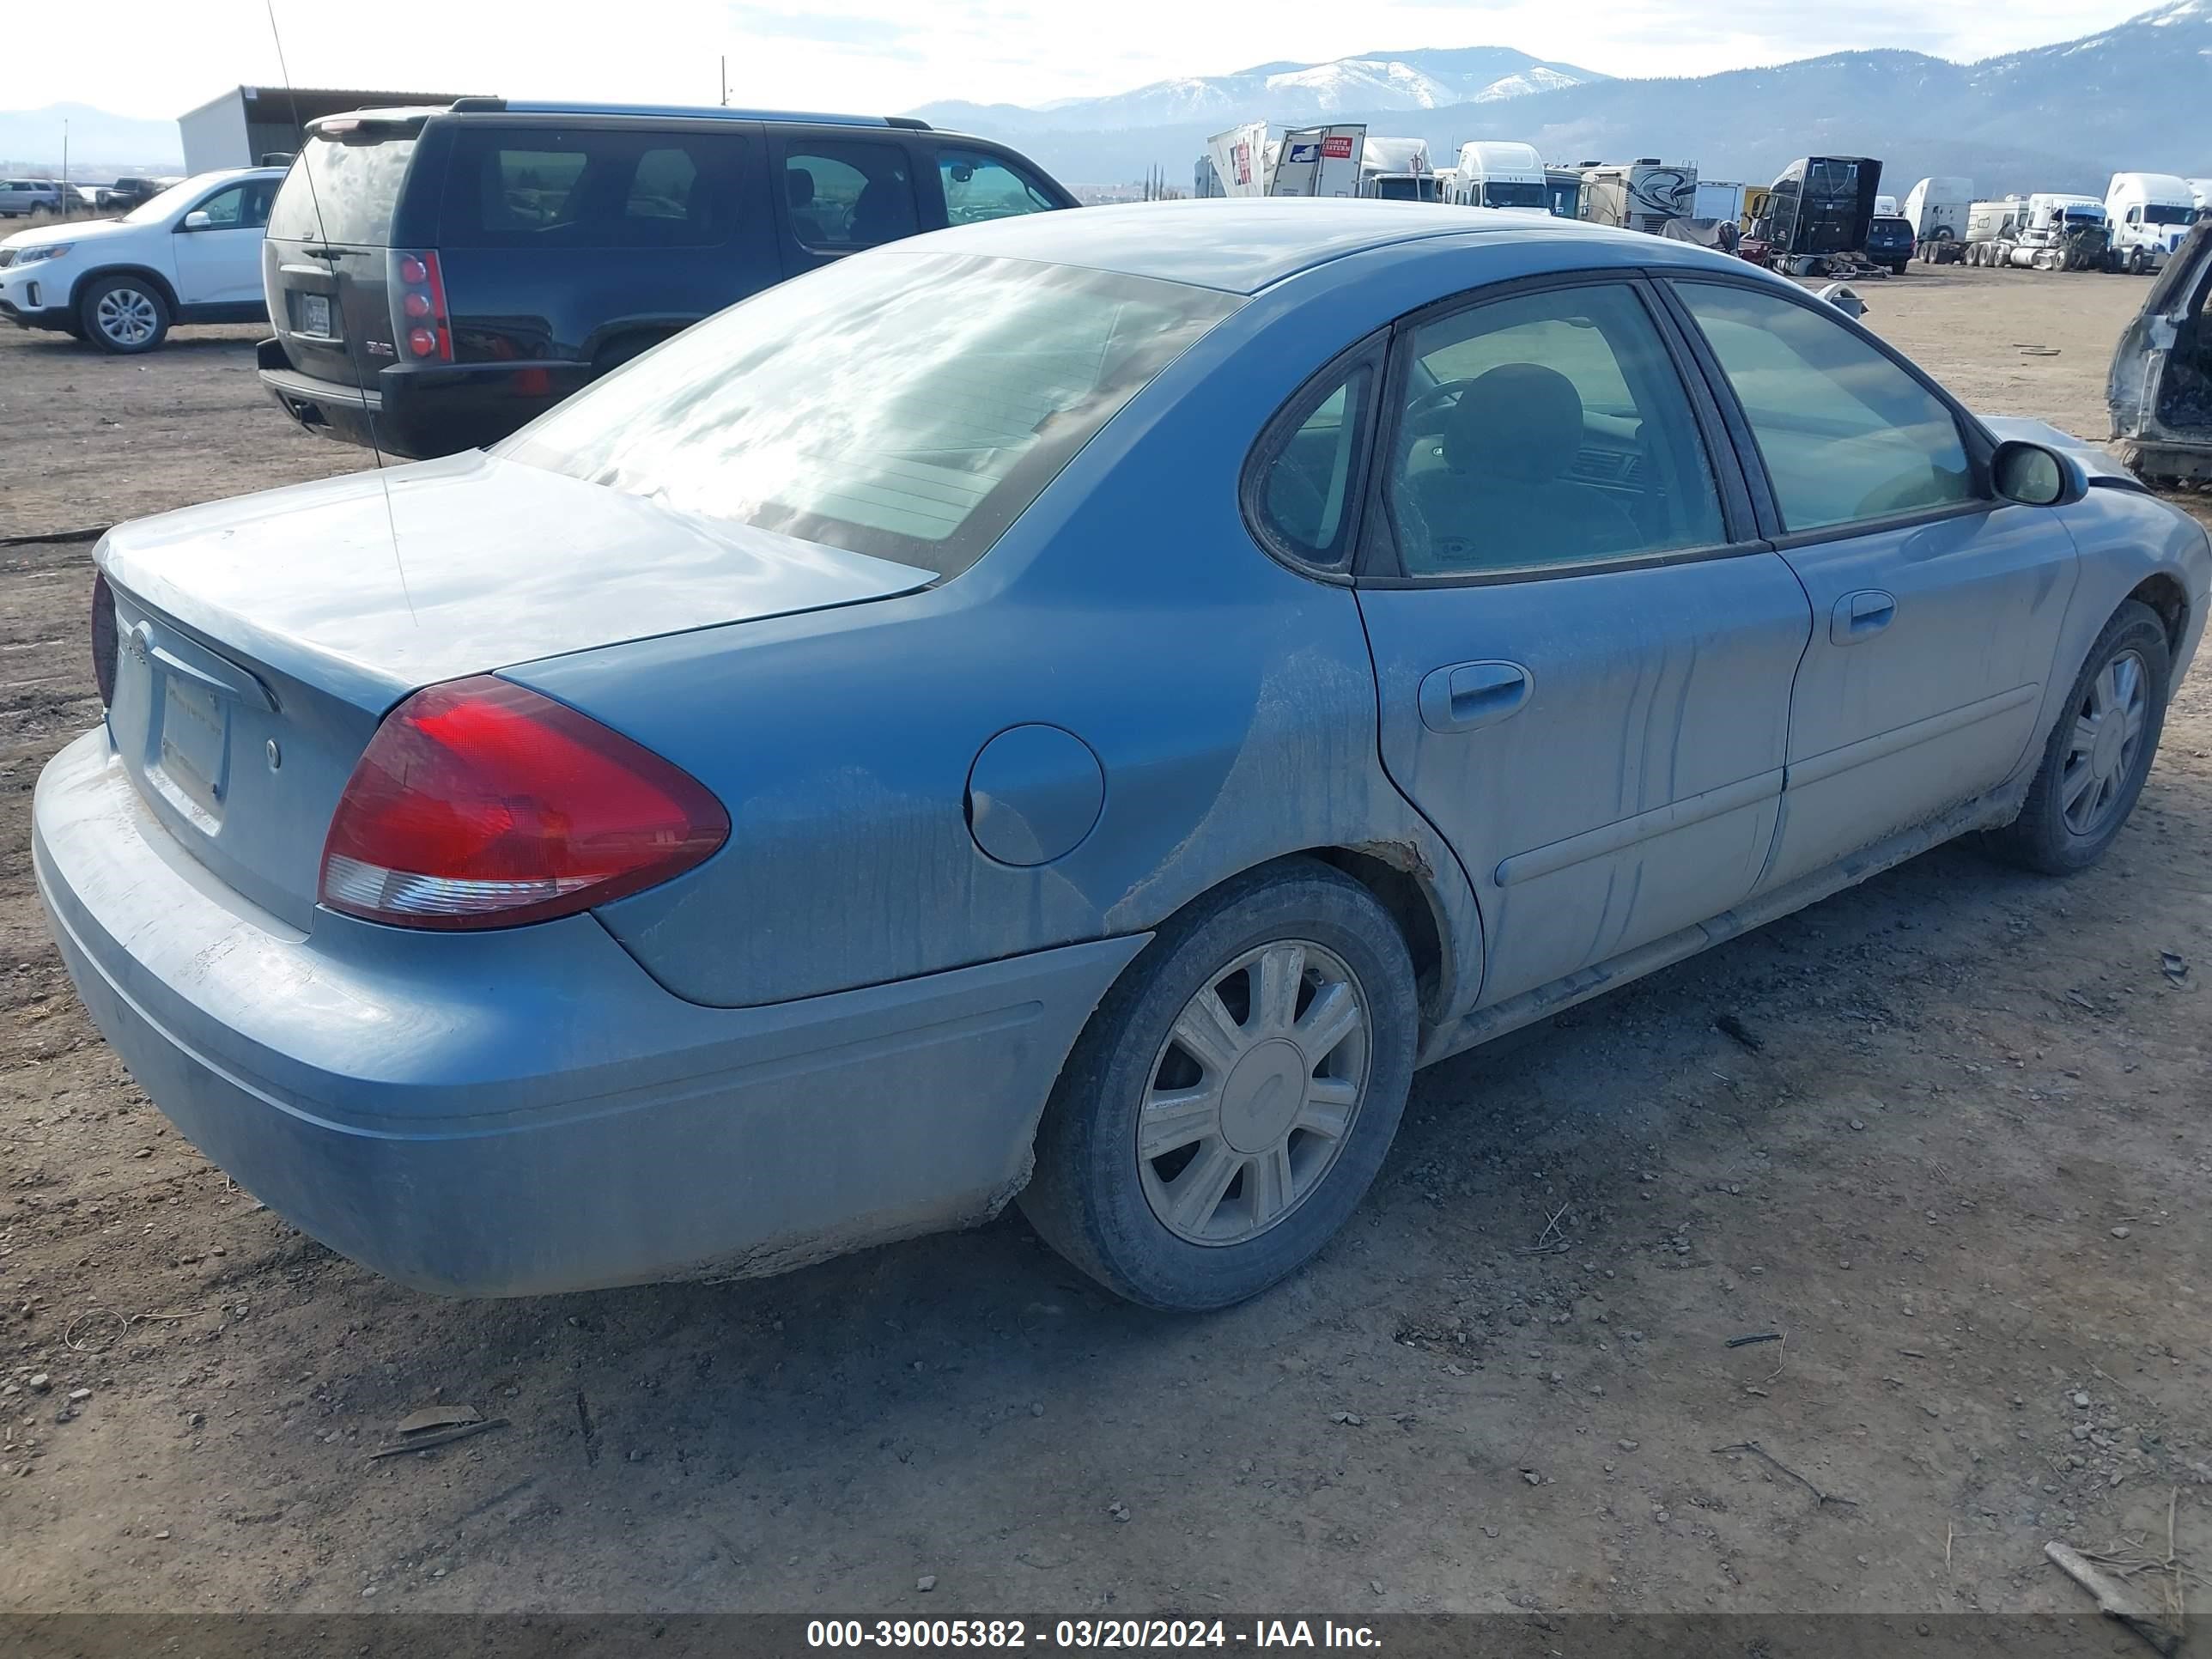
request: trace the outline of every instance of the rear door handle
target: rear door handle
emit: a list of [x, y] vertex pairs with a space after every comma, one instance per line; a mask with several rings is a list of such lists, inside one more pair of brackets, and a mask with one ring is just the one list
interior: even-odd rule
[[1896, 616], [1896, 601], [1893, 594], [1879, 590], [1863, 590], [1845, 595], [1837, 602], [1831, 617], [1831, 642], [1839, 646], [1851, 645], [1875, 635], [1888, 627]]
[[1422, 721], [1430, 730], [1441, 733], [1462, 732], [1492, 724], [1511, 716], [1526, 705], [1534, 686], [1526, 668], [1505, 661], [1477, 661], [1439, 667], [1427, 674], [1419, 684], [1418, 700]]

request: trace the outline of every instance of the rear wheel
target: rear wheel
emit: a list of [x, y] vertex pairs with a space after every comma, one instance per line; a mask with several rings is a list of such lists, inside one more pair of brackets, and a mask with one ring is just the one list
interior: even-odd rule
[[2124, 823], [2142, 791], [2162, 732], [2171, 656], [2163, 623], [2148, 607], [2132, 600], [2121, 607], [2100, 636], [2079, 675], [2016, 821], [1990, 836], [1991, 848], [2011, 861], [2050, 874], [2067, 874], [2085, 868], [2102, 855]]
[[94, 280], [83, 293], [78, 307], [78, 319], [87, 338], [105, 350], [123, 355], [134, 355], [155, 349], [164, 339], [170, 325], [169, 310], [162, 295], [149, 281], [131, 275], [118, 275]]
[[1039, 1129], [1035, 1177], [1018, 1201], [1038, 1232], [1078, 1267], [1121, 1297], [1158, 1310], [1193, 1312], [1220, 1309], [1259, 1293], [1306, 1263], [1345, 1224], [1378, 1170], [1403, 1112], [1416, 1041], [1416, 997], [1407, 947], [1393, 920], [1366, 889], [1319, 861], [1296, 859], [1251, 873], [1198, 902], [1161, 930], [1101, 1004], [1065, 1067]]

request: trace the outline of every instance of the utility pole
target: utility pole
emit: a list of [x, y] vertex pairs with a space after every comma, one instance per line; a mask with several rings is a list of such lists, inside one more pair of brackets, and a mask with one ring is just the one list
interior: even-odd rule
[[57, 205], [65, 221], [71, 216], [70, 205], [72, 199], [69, 184], [69, 120], [64, 117], [62, 153], [62, 167], [59, 199]]
[[729, 102], [726, 71], [726, 53], [720, 57], [720, 102], [721, 106], [726, 107]]

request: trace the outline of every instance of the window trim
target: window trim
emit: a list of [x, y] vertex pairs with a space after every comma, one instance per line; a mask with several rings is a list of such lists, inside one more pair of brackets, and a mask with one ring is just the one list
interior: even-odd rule
[[[1238, 504], [1248, 532], [1263, 552], [1301, 576], [1337, 586], [1352, 585], [1363, 547], [1369, 502], [1375, 491], [1374, 462], [1387, 379], [1387, 353], [1392, 331], [1386, 325], [1342, 350], [1307, 379], [1269, 416], [1248, 451], [1238, 483]], [[1322, 563], [1281, 535], [1272, 525], [1264, 501], [1267, 473], [1289, 440], [1336, 387], [1363, 366], [1370, 371], [1371, 391], [1360, 414], [1356, 450], [1346, 481], [1344, 553], [1335, 561]]]
[[[1391, 325], [1389, 368], [1382, 383], [1375, 430], [1370, 435], [1367, 487], [1372, 509], [1364, 513], [1352, 568], [1357, 586], [1378, 589], [1485, 586], [1707, 562], [1771, 550], [1751, 513], [1751, 499], [1730, 435], [1667, 309], [1642, 270], [1622, 266], [1588, 268], [1511, 279], [1449, 295], [1404, 314]], [[1415, 331], [1427, 323], [1528, 295], [1597, 285], [1624, 287], [1637, 299], [1675, 372], [1711, 468], [1727, 540], [1706, 546], [1643, 552], [1576, 562], [1462, 572], [1413, 574], [1406, 572], [1388, 503], [1381, 458], [1395, 453]]]
[[[1682, 335], [1728, 416], [1742, 468], [1760, 501], [1760, 526], [1767, 544], [1778, 552], [1899, 531], [1990, 512], [2009, 504], [1995, 495], [1989, 471], [1997, 441], [1966, 407], [1922, 368], [1862, 324], [1801, 289], [1726, 270], [1686, 272], [1677, 270], [1652, 274], [1663, 304], [1676, 316]], [[1734, 288], [1779, 299], [1841, 326], [1899, 368], [1951, 415], [1971, 470], [1974, 495], [1966, 501], [1796, 532], [1787, 528], [1765, 461], [1739, 397], [1677, 287], [1682, 283]]]

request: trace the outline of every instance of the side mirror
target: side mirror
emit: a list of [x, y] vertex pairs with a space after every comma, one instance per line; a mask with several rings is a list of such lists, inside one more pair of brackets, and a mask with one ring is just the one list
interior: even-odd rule
[[2004, 500], [2039, 507], [2063, 504], [2080, 495], [2075, 469], [2057, 453], [2042, 446], [2018, 440], [2000, 443], [1991, 460], [1992, 480], [1997, 495]]
[[180, 224], [180, 229], [186, 231], [200, 231], [210, 228], [213, 222], [206, 210], [196, 210], [185, 215]]

